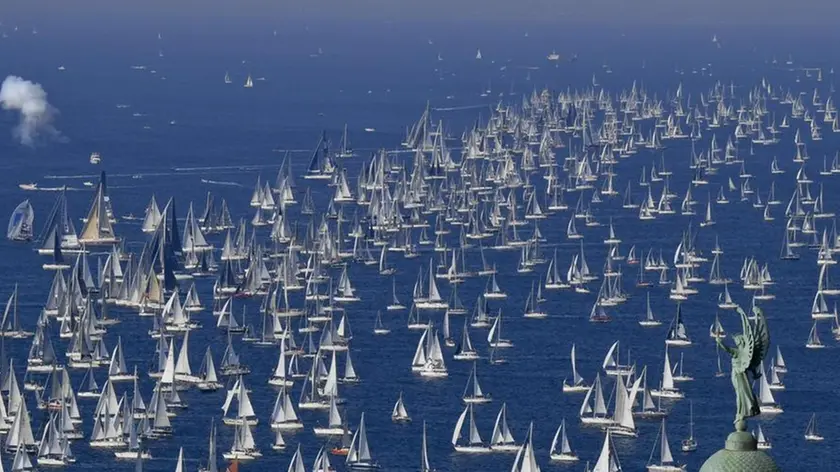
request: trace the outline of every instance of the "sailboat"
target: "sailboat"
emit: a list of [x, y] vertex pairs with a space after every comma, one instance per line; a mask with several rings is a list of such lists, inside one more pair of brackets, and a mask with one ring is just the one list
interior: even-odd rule
[[755, 433], [754, 434], [757, 444], [757, 449], [762, 450], [767, 450], [772, 449], [772, 443], [766, 437], [760, 424], [759, 424]]
[[486, 286], [484, 294], [484, 298], [491, 300], [499, 299], [503, 299], [507, 298], [507, 294], [501, 289], [497, 282], [495, 268], [494, 266], [494, 272], [491, 274]]
[[474, 403], [481, 404], [491, 402], [491, 397], [483, 392], [479, 384], [477, 376], [477, 363], [473, 362], [473, 367], [467, 382], [462, 398], [464, 402], [469, 404]]
[[607, 409], [604, 396], [600, 374], [596, 374], [596, 378], [592, 385], [588, 390], [580, 409], [579, 415], [580, 419], [583, 424], [591, 424], [603, 426], [610, 426], [614, 419], [607, 417]]
[[611, 432], [607, 430], [602, 448], [597, 461], [591, 472], [621, 472], [622, 469], [613, 444], [611, 436]]
[[726, 333], [721, 323], [720, 322], [718, 313], [716, 313], [714, 323], [710, 326], [709, 331], [709, 336], [713, 338], [726, 338]]
[[689, 405], [690, 407], [689, 435], [689, 437], [681, 441], [681, 450], [684, 452], [694, 452], [697, 448], [697, 442], [694, 436], [693, 428], [694, 424], [693, 417], [693, 402], [690, 401]]
[[823, 441], [824, 437], [820, 435], [817, 431], [816, 415], [817, 414], [813, 413], [810, 418], [809, 422], [806, 428], [805, 434], [804, 436], [807, 441], [818, 442]]
[[520, 447], [515, 442], [507, 422], [506, 403], [503, 404], [497, 416], [490, 442], [490, 449], [494, 451], [511, 452], [517, 451]]
[[783, 374], [788, 372], [786, 364], [779, 347], [777, 345], [776, 354], [772, 368], [776, 373]]
[[386, 335], [392, 331], [386, 327], [382, 321], [381, 310], [378, 310], [377, 313], [374, 326], [374, 334], [379, 335]]
[[232, 82], [228, 72], [226, 70], [224, 78], [224, 83], [227, 84], [231, 84]]
[[218, 472], [217, 457], [217, 445], [216, 440], [217, 432], [215, 418], [211, 422], [211, 428], [209, 436], [208, 459], [206, 465], [198, 469], [199, 472]]
[[542, 319], [547, 317], [548, 315], [541, 307], [538, 292], [535, 291], [536, 283], [532, 281], [532, 286], [531, 291], [526, 301], [524, 317], [534, 319]]
[[461, 341], [453, 357], [456, 360], [475, 360], [479, 358], [478, 351], [473, 347], [469, 332], [469, 326], [465, 318], [462, 332]]
[[396, 292], [396, 279], [392, 277], [392, 301], [386, 308], [387, 311], [398, 311], [405, 310], [406, 307], [401, 303], [397, 297]]
[[760, 368], [761, 376], [759, 380], [759, 400], [760, 412], [763, 414], [772, 415], [784, 412], [782, 408], [775, 399], [762, 361]]
[[303, 460], [300, 447], [301, 447], [299, 442], [296, 451], [291, 458], [289, 466], [286, 472], [306, 472], [306, 469]]
[[112, 223], [110, 200], [107, 194], [105, 173], [104, 170], [101, 174], [94, 198], [82, 231], [78, 238], [79, 243], [89, 245], [112, 245], [119, 242], [119, 238], [115, 235]]
[[674, 319], [671, 324], [665, 343], [668, 345], [680, 347], [690, 346], [692, 343], [686, 332], [686, 329], [682, 317], [682, 303], [677, 303], [677, 311]]
[[406, 410], [403, 399], [403, 394], [401, 391], [398, 399], [394, 406], [391, 417], [393, 422], [398, 423], [406, 423], [412, 421]]
[[707, 205], [705, 215], [705, 219], [699, 223], [701, 227], [706, 227], [711, 226], [715, 224], [712, 214], [711, 198], [709, 194], [709, 200], [707, 201]]
[[511, 472], [540, 472], [540, 468], [536, 461], [535, 451], [533, 445], [533, 422], [531, 422], [529, 426], [527, 437], [524, 443], [518, 450]]
[[579, 457], [572, 451], [568, 440], [565, 419], [563, 419], [554, 436], [550, 450], [550, 459], [554, 461], [565, 462], [575, 462], [579, 461]]
[[[667, 436], [665, 419], [663, 417], [657, 437], [657, 441], [654, 442], [654, 447], [648, 462], [647, 470], [654, 472], [678, 472], [685, 471], [686, 467], [675, 462], [671, 452]], [[659, 462], [653, 462], [654, 457], [657, 449], [659, 449]]]
[[359, 469], [364, 470], [370, 470], [379, 469], [380, 467], [372, 458], [366, 433], [365, 420], [365, 415], [362, 413], [359, 426], [354, 435], [351, 444], [350, 449], [346, 457], [345, 464], [351, 469], [355, 470]]
[[818, 322], [819, 321], [815, 320], [809, 333], [808, 339], [806, 342], [805, 347], [811, 349], [820, 349], [825, 347], [825, 346], [820, 339], [818, 333]]
[[669, 356], [669, 350], [666, 344], [663, 366], [663, 372], [660, 387], [658, 390], [651, 390], [651, 396], [677, 399], [684, 398], [684, 393], [675, 386], [673, 374]]
[[646, 299], [646, 314], [644, 319], [639, 321], [639, 325], [643, 327], [653, 327], [661, 325], [661, 321], [657, 320], [651, 308], [650, 301], [650, 292], [647, 292]]
[[210, 346], [208, 346], [203, 359], [199, 372], [197, 376], [200, 380], [196, 385], [199, 390], [203, 392], [215, 391], [219, 389], [223, 386], [218, 380], [216, 371]]
[[344, 421], [338, 409], [336, 397], [332, 396], [329, 401], [330, 402], [329, 409], [329, 423], [327, 427], [319, 426], [314, 426], [313, 431], [316, 436], [341, 436], [344, 430], [343, 425], [344, 425]]
[[[225, 415], [223, 422], [227, 425], [236, 425], [246, 423], [253, 426], [258, 424], [258, 420], [254, 411], [250, 400], [249, 389], [246, 388], [242, 375], [239, 375], [232, 388], [228, 390], [225, 402], [222, 408]], [[234, 398], [237, 402], [237, 411], [236, 416], [232, 417], [227, 416]]]
[[427, 438], [426, 431], [426, 423], [424, 419], [423, 426], [422, 438], [421, 449], [421, 463], [420, 467], [419, 472], [433, 472], [433, 469], [431, 468], [428, 456]]
[[245, 422], [235, 424], [234, 440], [230, 450], [222, 455], [227, 460], [249, 460], [258, 458], [263, 455], [256, 447], [250, 424]]
[[250, 74], [247, 77], [245, 82], [243, 86], [245, 88], [252, 88], [253, 86], [253, 81]]
[[608, 376], [622, 376], [631, 374], [634, 370], [634, 366], [629, 364], [620, 364], [619, 358], [620, 344], [617, 340], [608, 351], [604, 359], [602, 366]]
[[447, 309], [449, 305], [448, 302], [442, 299], [437, 286], [434, 275], [434, 264], [430, 259], [429, 270], [429, 283], [428, 281], [429, 288], [428, 297], [416, 300], [416, 305], [418, 309], [437, 310], [443, 310]]
[[[456, 452], [467, 453], [486, 453], [492, 451], [489, 447], [485, 445], [476, 427], [473, 406], [470, 402], [465, 408], [459, 417], [454, 429], [451, 442]], [[461, 439], [462, 431], [467, 415], [469, 415], [469, 437], [466, 444], [459, 444]]]
[[585, 392], [591, 389], [586, 383], [584, 378], [578, 373], [576, 365], [576, 348], [573, 343], [571, 350], [570, 358], [572, 369], [572, 377], [573, 383], [571, 384], [567, 383], [566, 379], [563, 380], [563, 393], [569, 393]]
[[13, 212], [10, 218], [7, 229], [7, 239], [14, 241], [31, 241], [34, 233], [34, 211], [28, 199], [26, 199], [17, 206]]

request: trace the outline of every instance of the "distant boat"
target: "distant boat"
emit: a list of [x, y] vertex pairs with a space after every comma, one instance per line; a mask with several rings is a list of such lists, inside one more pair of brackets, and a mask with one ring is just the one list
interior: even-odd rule
[[547, 59], [550, 61], [559, 61], [560, 59], [560, 55], [554, 51], [547, 56]]
[[757, 442], [757, 448], [760, 450], [767, 450], [772, 449], [772, 444], [766, 437], [760, 425], [759, 424], [757, 430], [754, 434]]
[[[654, 449], [651, 454], [651, 459], [647, 467], [647, 471], [664, 472], [677, 472], [686, 470], [685, 466], [676, 463], [672, 455], [668, 441], [665, 424], [665, 420], [663, 417], [658, 436], [658, 442], [654, 441]], [[657, 448], [659, 449], [660, 459], [658, 462], [651, 462]]]
[[480, 49], [478, 49], [476, 54], [476, 58], [477, 60], [481, 60], [482, 58], [482, 54]]
[[550, 456], [551, 460], [563, 462], [577, 462], [579, 459], [577, 455], [573, 452], [568, 441], [565, 423], [565, 419], [563, 419], [560, 426], [556, 432], [552, 443]]
[[[693, 428], [694, 424], [693, 417], [693, 402], [690, 402], [690, 406], [689, 437], [681, 441], [681, 450], [684, 452], [691, 452], [696, 451], [697, 447], [697, 442], [694, 436]], [[664, 422], [663, 425], [664, 428]]]
[[92, 164], [99, 164], [101, 161], [101, 155], [97, 152], [92, 152], [89, 158], [89, 162]]
[[13, 212], [10, 219], [7, 230], [7, 239], [14, 241], [30, 241], [33, 237], [33, 231], [34, 211], [28, 199], [26, 199], [17, 206]]
[[817, 432], [816, 415], [812, 413], [812, 415], [807, 426], [806, 431], [804, 436], [807, 441], [818, 442], [823, 441], [824, 437]]
[[249, 74], [244, 85], [244, 88], [253, 88], [253, 81], [250, 75], [251, 74]]
[[232, 82], [232, 81], [230, 77], [228, 72], [226, 72], [224, 78], [224, 83], [227, 84], [231, 84]]

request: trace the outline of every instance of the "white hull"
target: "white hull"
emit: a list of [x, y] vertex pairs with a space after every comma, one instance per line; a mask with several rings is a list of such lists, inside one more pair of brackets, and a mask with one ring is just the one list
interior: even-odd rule
[[521, 447], [515, 444], [501, 444], [497, 445], [491, 445], [490, 447], [491, 451], [496, 452], [517, 452]]
[[477, 352], [471, 351], [473, 352], [463, 353], [453, 355], [453, 359], [456, 360], [463, 360], [465, 361], [476, 360], [480, 357]]
[[492, 452], [489, 447], [481, 446], [454, 446], [455, 452], [466, 453], [487, 453]]
[[248, 425], [253, 426], [257, 425], [259, 421], [257, 418], [223, 418], [223, 424], [231, 426], [242, 425], [247, 423]]
[[680, 399], [684, 398], [685, 394], [683, 392], [676, 390], [651, 390], [651, 396], [656, 397], [675, 399]]
[[449, 308], [449, 307], [447, 302], [419, 302], [415, 304], [418, 309], [431, 310], [445, 310]]
[[268, 384], [275, 386], [290, 387], [294, 386], [294, 381], [283, 378], [273, 378], [269, 379]]
[[40, 466], [66, 466], [69, 461], [65, 459], [61, 459], [45, 457], [37, 457], [37, 464]]
[[648, 465], [646, 470], [653, 472], [681, 472], [686, 470], [685, 466], [667, 465]]
[[601, 417], [581, 417], [581, 422], [585, 425], [593, 425], [606, 426], [614, 424], [614, 422], [611, 418]]
[[585, 392], [589, 390], [589, 386], [583, 385], [570, 385], [563, 383], [563, 393], [581, 393]]
[[127, 443], [121, 439], [115, 440], [104, 439], [102, 440], [96, 440], [89, 443], [90, 447], [97, 448], [122, 448], [127, 447]]
[[662, 323], [659, 321], [639, 321], [639, 325], [643, 327], [653, 327], [660, 326]]
[[435, 378], [441, 378], [448, 377], [448, 372], [446, 371], [434, 370], [421, 370], [420, 375], [424, 377]]
[[[137, 458], [137, 451], [115, 451], [114, 454], [117, 459], [125, 459], [132, 460]], [[143, 459], [147, 460], [152, 459], [152, 455], [147, 451], [143, 451], [140, 455]]]
[[109, 380], [112, 382], [133, 381], [137, 378], [132, 374], [117, 374], [109, 376]]
[[564, 454], [551, 454], [549, 458], [553, 461], [564, 462], [576, 462], [580, 460], [577, 456], [571, 453], [566, 453]]
[[275, 431], [286, 431], [302, 429], [305, 427], [300, 421], [295, 421], [297, 422], [293, 422], [271, 423], [271, 429]]
[[303, 410], [328, 410], [330, 407], [329, 403], [304, 402], [306, 403], [298, 403], [298, 407]]
[[331, 427], [325, 428], [317, 427], [313, 428], [313, 433], [317, 436], [339, 436], [343, 435], [344, 429], [340, 426], [335, 427]]
[[491, 402], [492, 400], [491, 398], [484, 396], [480, 397], [464, 397], [462, 401], [466, 404], [485, 404]]
[[224, 459], [229, 460], [252, 460], [262, 456], [262, 454], [257, 451], [248, 452], [242, 451], [231, 451], [223, 454]]

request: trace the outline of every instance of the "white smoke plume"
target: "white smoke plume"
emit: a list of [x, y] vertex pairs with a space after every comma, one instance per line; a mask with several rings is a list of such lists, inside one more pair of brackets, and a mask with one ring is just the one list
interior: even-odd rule
[[0, 86], [0, 106], [6, 110], [17, 111], [20, 116], [19, 125], [14, 129], [13, 134], [24, 145], [31, 146], [35, 144], [36, 140], [40, 137], [56, 138], [60, 136], [58, 132], [52, 125], [53, 117], [58, 111], [48, 103], [46, 93], [40, 84], [34, 83], [17, 76], [10, 75], [6, 77]]

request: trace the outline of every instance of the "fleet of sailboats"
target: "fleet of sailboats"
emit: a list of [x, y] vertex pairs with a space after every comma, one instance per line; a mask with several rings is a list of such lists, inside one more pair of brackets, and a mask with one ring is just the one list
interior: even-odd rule
[[[91, 189], [86, 217], [73, 220], [67, 188], [58, 189], [38, 237], [31, 200], [16, 205], [6, 228], [9, 245], [31, 242], [52, 280], [44, 307], [33, 309], [30, 284], [10, 287], [1, 325], [0, 342], [31, 345], [24, 363], [8, 359], [0, 344], [0, 431], [15, 472], [70, 464], [85, 438], [89, 447], [113, 452], [115, 459], [151, 460], [148, 440], [176, 438], [195, 391], [226, 392], [220, 401], [222, 434], [210, 423], [209, 456], [201, 470], [217, 472], [217, 439], [229, 440], [221, 454], [234, 471], [240, 462], [260, 460], [262, 429], [271, 429], [271, 450], [290, 452], [289, 471], [307, 471], [304, 457], [316, 451], [287, 445], [293, 431], [307, 430], [329, 442], [316, 453], [312, 471], [330, 472], [336, 456], [344, 456], [345, 467], [360, 471], [383, 467], [372, 453], [365, 413], [379, 410], [355, 403], [354, 385], [372, 382], [373, 361], [400, 366], [416, 374], [409, 382], [466, 382], [450, 445], [459, 454], [510, 453], [513, 472], [538, 472], [541, 452], [533, 421], [525, 433], [508, 412], [520, 412], [509, 389], [496, 390], [509, 353], [554, 356], [558, 344], [537, 343], [531, 328], [549, 333], [586, 323], [587, 338], [572, 344], [568, 361], [544, 373], [564, 395], [580, 394], [580, 424], [599, 429], [605, 435], [593, 472], [621, 471], [615, 442], [647, 436], [636, 422], [655, 420], [660, 423], [646, 469], [667, 472], [687, 469], [671, 452], [665, 417], [695, 392], [692, 371], [716, 366], [715, 377], [726, 377], [722, 358], [696, 354], [710, 343], [731, 336], [725, 327], [742, 298], [755, 308], [776, 298], [776, 271], [763, 253], [745, 257], [737, 278], [713, 231], [722, 236], [733, 218], [730, 207], [768, 228], [780, 227], [780, 260], [805, 262], [805, 250], [816, 254], [816, 292], [809, 291], [801, 322], [811, 327], [805, 346], [808, 350], [827, 347], [820, 334], [832, 322], [832, 334], [840, 340], [839, 288], [833, 279], [840, 239], [832, 218], [829, 177], [840, 174], [840, 154], [822, 159], [822, 171], [808, 167], [808, 145], [839, 131], [838, 110], [816, 87], [812, 94], [795, 93], [765, 79], [739, 97], [735, 87], [718, 81], [697, 96], [684, 93], [682, 83], [664, 99], [636, 83], [617, 94], [609, 93], [593, 78], [586, 90], [539, 90], [508, 105], [504, 100], [457, 138], [430, 104], [407, 130], [399, 151], [380, 149], [363, 158], [346, 124], [336, 147], [325, 129], [298, 175], [297, 160], [286, 153], [275, 177], [258, 176], [243, 214], [215, 194], [176, 209], [175, 197], [161, 208], [154, 194], [142, 217], [117, 217], [105, 172]], [[754, 430], [759, 449], [771, 449], [762, 422], [785, 411], [777, 399], [784, 397], [788, 370], [778, 346], [755, 381], [761, 414]], [[774, 157], [761, 165], [772, 181], [760, 192], [755, 148], [778, 145], [793, 126], [792, 160], [798, 169], [784, 177], [788, 161]], [[581, 459], [569, 444], [575, 425], [562, 419], [549, 448], [550, 461], [572, 463]], [[419, 405], [410, 411], [423, 419], [419, 470], [431, 471], [428, 429], [439, 424], [425, 418]], [[482, 438], [476, 416], [501, 403], [488, 442]], [[410, 431], [412, 421], [401, 390], [390, 419]], [[681, 441], [681, 452], [698, 449], [692, 403], [689, 399], [688, 437]], [[668, 241], [652, 224], [688, 222], [678, 240]], [[150, 368], [139, 370], [134, 345], [148, 339]], [[633, 319], [608, 348], [603, 326]], [[693, 302], [710, 294], [716, 314], [695, 313]], [[250, 367], [261, 355], [271, 359], [270, 373], [261, 378]], [[625, 161], [654, 155], [623, 182]], [[671, 158], [670, 143], [687, 143], [684, 162]], [[804, 439], [823, 441], [812, 414]], [[225, 347], [196, 346], [211, 331]], [[352, 429], [347, 414], [363, 406], [358, 424]], [[667, 331], [657, 316], [675, 310]], [[271, 386], [274, 403], [269, 412], [262, 395]], [[782, 178], [794, 178], [788, 205]], [[638, 348], [664, 342], [664, 354]], [[372, 421], [371, 440], [380, 441], [379, 422]], [[371, 325], [383, 349], [370, 348]], [[710, 339], [688, 335], [708, 325]], [[175, 470], [184, 471], [183, 447]], [[244, 80], [243, 88], [254, 88], [251, 73]], [[389, 358], [407, 346], [406, 357]], [[31, 415], [31, 404], [47, 414]]]

